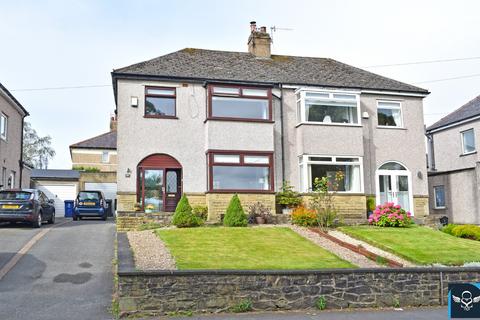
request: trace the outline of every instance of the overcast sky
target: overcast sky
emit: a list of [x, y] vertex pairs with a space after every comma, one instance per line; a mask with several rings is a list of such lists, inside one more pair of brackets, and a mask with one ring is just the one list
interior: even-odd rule
[[[70, 86], [107, 85], [111, 83], [110, 72], [114, 69], [189, 47], [234, 51], [246, 51], [250, 20], [256, 20], [259, 26], [290, 28], [294, 30], [274, 32], [273, 53], [279, 54], [333, 58], [358, 67], [442, 59], [480, 57], [480, 31], [479, 23], [480, 1], [299, 1], [264, 0], [208, 1], [145, 1], [93, 1], [22, 1], [0, 0], [0, 81], [15, 95], [31, 114], [28, 120], [41, 135], [51, 135], [57, 155], [49, 168], [71, 168], [68, 145], [108, 131], [109, 116], [113, 113], [115, 106], [111, 87], [86, 88], [80, 89], [23, 91], [17, 89], [35, 89]], [[480, 58], [462, 61], [389, 67], [366, 68], [367, 70], [405, 82], [425, 87], [432, 92], [424, 101], [425, 120], [428, 125], [480, 94]], [[470, 75], [478, 76], [448, 81], [422, 82]]]

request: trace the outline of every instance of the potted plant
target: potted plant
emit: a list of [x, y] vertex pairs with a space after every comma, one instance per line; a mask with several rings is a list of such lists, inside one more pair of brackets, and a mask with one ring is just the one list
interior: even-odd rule
[[141, 211], [142, 209], [142, 208], [141, 204], [137, 202], [137, 203], [134, 204], [134, 211], [137, 212]]
[[290, 185], [288, 181], [284, 181], [283, 183], [281, 192], [277, 193], [277, 203], [281, 205], [283, 214], [291, 214], [294, 208], [298, 206], [303, 202], [301, 196], [298, 192], [294, 191], [293, 186]]
[[152, 213], [154, 211], [155, 207], [153, 204], [147, 204], [145, 207], [145, 212], [148, 213]]
[[249, 223], [263, 224], [268, 223], [271, 219], [271, 210], [262, 203], [260, 202], [256, 202], [248, 207], [249, 217]]

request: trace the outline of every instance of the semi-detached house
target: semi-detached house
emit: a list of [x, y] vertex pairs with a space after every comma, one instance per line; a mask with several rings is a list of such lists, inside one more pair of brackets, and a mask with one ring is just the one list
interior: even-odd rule
[[429, 91], [356, 68], [331, 59], [280, 55], [271, 54], [271, 39], [265, 27], [259, 28], [252, 22], [248, 44], [248, 52], [231, 52], [188, 48], [113, 71], [112, 75], [118, 120], [118, 211], [130, 211], [137, 201], [143, 206], [153, 204], [158, 211], [173, 211], [182, 193], [186, 194], [192, 204], [204, 204], [209, 206], [209, 219], [216, 220], [224, 211], [233, 194], [237, 193], [245, 207], [258, 200], [275, 209], [275, 192], [280, 191], [283, 181], [288, 181], [307, 198], [315, 177], [340, 177], [335, 203], [346, 219], [365, 219], [366, 196], [375, 196], [377, 203], [392, 201], [400, 204], [418, 217], [428, 214], [428, 195], [424, 140], [423, 99]]

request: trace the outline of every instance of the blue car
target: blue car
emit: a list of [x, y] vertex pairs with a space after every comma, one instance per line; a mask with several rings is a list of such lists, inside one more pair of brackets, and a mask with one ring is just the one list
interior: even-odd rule
[[107, 211], [108, 205], [105, 198], [104, 194], [100, 191], [80, 191], [75, 201], [75, 206], [73, 214], [73, 220], [76, 221], [81, 219], [84, 217], [98, 217], [103, 220], [107, 220]]

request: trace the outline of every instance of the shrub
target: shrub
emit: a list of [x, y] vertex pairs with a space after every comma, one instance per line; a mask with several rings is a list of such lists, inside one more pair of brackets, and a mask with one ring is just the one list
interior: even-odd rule
[[[343, 178], [343, 173], [337, 172], [334, 179], [331, 181], [326, 177], [318, 178], [317, 176], [314, 180], [313, 194], [311, 200], [309, 208], [315, 212], [317, 216], [318, 224], [321, 229], [325, 230], [331, 227], [336, 223], [338, 215], [334, 202], [334, 196], [340, 182]], [[328, 190], [332, 188], [331, 192]]]
[[204, 221], [206, 221], [208, 217], [208, 206], [198, 205], [192, 208], [192, 213], [196, 216], [200, 218]]
[[375, 209], [376, 208], [375, 203], [376, 201], [374, 197], [368, 197], [366, 201], [366, 204], [367, 212], [373, 212]]
[[195, 227], [199, 226], [203, 224], [203, 222], [200, 218], [193, 214], [192, 209], [190, 205], [186, 196], [183, 194], [176, 208], [172, 223], [176, 226], [180, 228], [185, 227]]
[[480, 240], [480, 227], [473, 225], [458, 225], [452, 229], [452, 235], [457, 237], [470, 239], [475, 240]]
[[452, 232], [454, 228], [458, 226], [459, 225], [453, 224], [449, 224], [447, 225], [443, 227], [442, 227], [441, 231], [448, 234], [453, 235]]
[[100, 169], [95, 167], [90, 167], [78, 166], [74, 166], [73, 165], [72, 170], [81, 171], [90, 172], [97, 173], [95, 172], [100, 172]]
[[302, 203], [302, 199], [300, 194], [299, 193], [294, 191], [293, 186], [290, 185], [288, 181], [284, 181], [283, 183], [281, 192], [277, 193], [276, 198], [277, 203], [283, 206], [290, 208], [296, 207]]
[[240, 202], [240, 199], [236, 193], [232, 198], [227, 208], [223, 221], [224, 226], [231, 227], [246, 227], [248, 223], [247, 216], [244, 212], [243, 208]]
[[318, 226], [318, 218], [317, 214], [314, 210], [308, 209], [302, 206], [298, 206], [293, 212], [291, 217], [292, 221], [293, 224], [306, 227], [314, 226]]
[[400, 205], [395, 205], [391, 202], [381, 205], [377, 206], [373, 213], [368, 220], [370, 224], [382, 227], [408, 227], [413, 223], [410, 212], [406, 212]]

